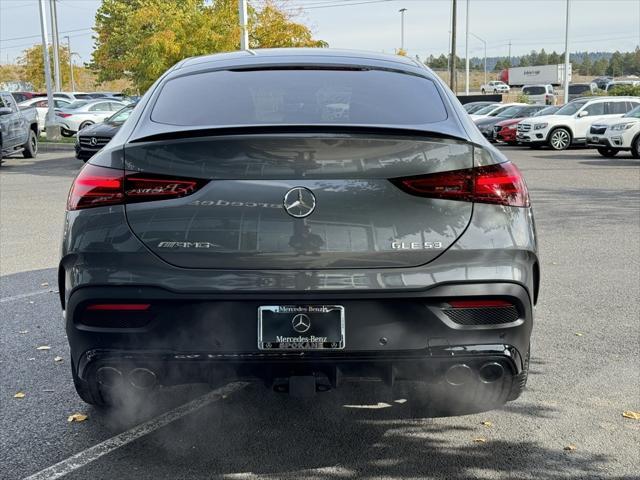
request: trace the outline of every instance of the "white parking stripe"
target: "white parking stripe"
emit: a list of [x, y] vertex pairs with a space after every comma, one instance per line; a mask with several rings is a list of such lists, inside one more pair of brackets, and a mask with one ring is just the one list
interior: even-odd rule
[[221, 399], [247, 386], [247, 382], [234, 382], [214, 390], [194, 400], [147, 421], [68, 458], [56, 464], [25, 478], [24, 480], [54, 480], [60, 478], [137, 439], [148, 434], [205, 406]]
[[43, 294], [48, 293], [57, 293], [57, 291], [47, 290], [41, 290], [43, 291], [39, 291], [21, 294], [3, 298], [0, 298], [0, 303], [2, 303], [16, 300], [26, 298]]

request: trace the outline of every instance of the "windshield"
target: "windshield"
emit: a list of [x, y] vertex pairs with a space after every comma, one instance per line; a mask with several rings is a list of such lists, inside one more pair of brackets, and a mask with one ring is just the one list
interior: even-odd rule
[[571, 115], [575, 114], [578, 110], [584, 106], [586, 102], [570, 102], [558, 110], [555, 114], [558, 115]]
[[640, 105], [633, 109], [623, 116], [623, 118], [636, 118], [640, 119]]
[[513, 107], [509, 107], [504, 110], [500, 111], [497, 116], [503, 118], [511, 118], [515, 116], [523, 110], [523, 107], [519, 106], [511, 106]]
[[74, 101], [65, 107], [65, 109], [77, 109], [87, 104], [89, 102], [85, 100], [77, 100], [75, 101]]
[[530, 87], [524, 87], [522, 91], [524, 94], [529, 95], [538, 95], [545, 94], [546, 92], [546, 88], [542, 86], [534, 86]]
[[132, 106], [127, 106], [118, 111], [113, 115], [106, 120], [105, 123], [122, 123], [127, 120], [131, 113], [134, 107]]
[[499, 108], [488, 114], [489, 116], [494, 117], [499, 115], [499, 114], [507, 109], [511, 108], [513, 107], [507, 106], [503, 106]]
[[555, 106], [552, 106], [545, 108], [535, 113], [533, 116], [537, 116], [550, 115], [556, 113], [559, 109], [561, 107]]
[[586, 92], [589, 92], [591, 89], [590, 85], [586, 84], [581, 84], [583, 85], [569, 85], [569, 93], [572, 94], [578, 94]]
[[494, 104], [492, 105], [486, 106], [482, 108], [475, 112], [475, 114], [480, 115], [484, 115], [488, 114], [494, 110], [497, 106], [498, 105]]
[[[361, 124], [390, 125], [419, 125], [444, 121], [447, 117], [447, 111], [436, 87], [432, 81], [419, 76], [379, 70], [328, 70], [295, 69], [283, 70], [215, 71], [181, 76], [168, 81], [163, 85], [151, 115], [152, 121], [166, 124], [185, 126], [230, 125], [271, 125], [278, 124], [301, 125], [326, 124], [350, 125]], [[198, 92], [198, 95], [185, 95], [185, 92]]]

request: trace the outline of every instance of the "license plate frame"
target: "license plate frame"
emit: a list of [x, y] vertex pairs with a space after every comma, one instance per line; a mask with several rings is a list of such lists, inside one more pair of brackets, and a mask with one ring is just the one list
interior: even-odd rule
[[[298, 305], [264, 305], [258, 307], [257, 342], [259, 351], [322, 351], [341, 350], [345, 348], [345, 310], [343, 305], [328, 305], [324, 304]], [[294, 330], [294, 320], [295, 320], [298, 328]], [[300, 315], [307, 317], [294, 318]]]

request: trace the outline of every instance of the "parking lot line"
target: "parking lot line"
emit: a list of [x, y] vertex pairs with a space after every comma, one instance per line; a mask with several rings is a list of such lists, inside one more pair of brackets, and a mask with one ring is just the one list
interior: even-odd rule
[[54, 480], [62, 477], [88, 464], [109, 453], [173, 422], [207, 405], [222, 399], [231, 394], [247, 386], [248, 382], [234, 382], [216, 389], [183, 405], [173, 409], [89, 448], [32, 475], [22, 480]]
[[57, 291], [55, 292], [50, 291], [52, 290], [40, 290], [42, 291], [38, 291], [20, 294], [8, 297], [2, 298], [0, 298], [0, 303], [3, 303], [13, 301], [43, 294], [48, 293], [57, 293]]

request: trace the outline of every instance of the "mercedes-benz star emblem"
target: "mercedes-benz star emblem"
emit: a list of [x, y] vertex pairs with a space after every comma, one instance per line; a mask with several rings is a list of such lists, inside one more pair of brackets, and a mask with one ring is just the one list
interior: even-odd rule
[[295, 187], [287, 192], [284, 197], [283, 206], [288, 214], [296, 218], [301, 218], [309, 216], [314, 211], [316, 204], [316, 200], [314, 194], [308, 189], [304, 187]]
[[95, 146], [97, 144], [97, 140], [96, 137], [91, 137], [90, 140], [90, 145]]
[[292, 325], [294, 330], [299, 333], [304, 333], [308, 331], [311, 325], [310, 318], [305, 314], [298, 314], [293, 317], [292, 321]]

